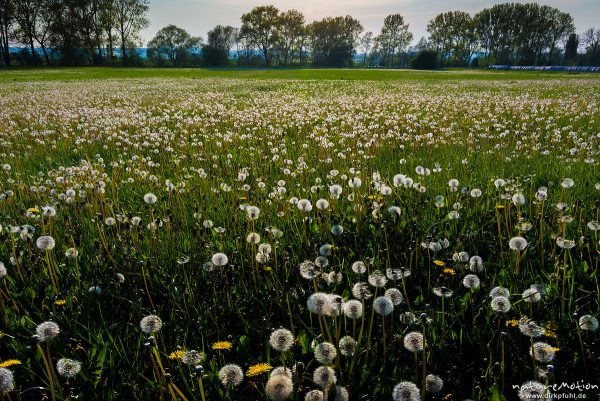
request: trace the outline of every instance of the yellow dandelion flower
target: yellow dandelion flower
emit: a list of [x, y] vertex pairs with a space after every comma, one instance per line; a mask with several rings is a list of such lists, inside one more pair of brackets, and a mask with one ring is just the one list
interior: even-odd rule
[[547, 329], [546, 328], [544, 335], [545, 336], [551, 338], [557, 338], [558, 336], [554, 331]]
[[0, 368], [6, 368], [17, 365], [21, 365], [22, 364], [20, 360], [14, 359], [10, 359], [0, 363]]
[[496, 204], [496, 209], [503, 209], [507, 206], [501, 204]]
[[171, 360], [181, 360], [183, 356], [184, 352], [182, 350], [178, 350], [169, 354], [168, 357]]
[[441, 267], [444, 267], [446, 265], [444, 261], [439, 260], [435, 260], [433, 261], [434, 265]]
[[261, 374], [266, 373], [272, 370], [272, 366], [270, 364], [266, 363], [259, 363], [249, 367], [246, 373], [247, 378], [248, 377], [253, 377]]
[[444, 268], [442, 272], [447, 275], [455, 275], [456, 273], [454, 269], [450, 268]]
[[57, 300], [55, 301], [55, 305], [60, 306], [62, 306], [66, 304], [66, 301], [61, 299], [62, 300]]
[[27, 209], [27, 213], [34, 214], [39, 214], [40, 210], [38, 208], [34, 207]]
[[3, 338], [5, 335], [6, 334], [2, 331], [0, 331], [0, 338]]
[[554, 352], [560, 351], [560, 348], [556, 347], [551, 347]]
[[506, 324], [507, 327], [514, 327], [518, 326], [518, 320], [514, 319], [510, 319], [512, 320], [507, 320], [505, 324]]
[[232, 348], [232, 343], [228, 341], [220, 341], [213, 344], [212, 347], [213, 350], [228, 350]]
[[273, 269], [269, 266], [264, 266], [263, 269], [264, 271], [268, 272], [272, 270]]

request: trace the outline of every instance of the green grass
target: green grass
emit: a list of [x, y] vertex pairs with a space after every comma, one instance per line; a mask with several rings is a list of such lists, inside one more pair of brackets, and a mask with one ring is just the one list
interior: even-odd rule
[[212, 69], [137, 68], [72, 67], [74, 68], [22, 68], [0, 69], [0, 83], [34, 81], [47, 81], [55, 80], [62, 81], [96, 79], [158, 78], [191, 78], [195, 79], [208, 78], [275, 79], [326, 80], [357, 80], [362, 81], [413, 80], [417, 81], [472, 80], [520, 80], [555, 79], [559, 78], [568, 79], [600, 79], [599, 74], [562, 73], [556, 72], [527, 72], [472, 70], [455, 69], [440, 71], [397, 70], [351, 69], [313, 69], [309, 68], [271, 69], [234, 68]]

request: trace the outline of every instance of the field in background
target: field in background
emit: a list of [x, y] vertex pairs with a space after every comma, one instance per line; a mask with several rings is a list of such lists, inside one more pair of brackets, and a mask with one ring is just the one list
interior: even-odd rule
[[429, 71], [386, 69], [255, 69], [248, 68], [236, 69], [230, 68], [214, 69], [142, 68], [130, 68], [75, 67], [71, 68], [17, 68], [0, 70], [0, 83], [55, 80], [62, 81], [96, 79], [153, 78], [231, 78], [325, 80], [415, 80], [419, 81], [426, 80], [491, 80], [574, 79], [600, 79], [597, 74], [542, 72], [493, 71], [466, 69], [452, 69], [444, 71]]
[[[15, 375], [11, 399], [184, 400], [323, 400], [482, 400], [527, 399], [544, 384], [579, 382], [599, 386], [600, 369], [598, 348], [600, 225], [600, 79], [597, 75], [525, 72], [370, 70], [208, 70], [75, 68], [0, 71], [0, 360], [2, 385]], [[597, 397], [598, 388], [566, 391]]]

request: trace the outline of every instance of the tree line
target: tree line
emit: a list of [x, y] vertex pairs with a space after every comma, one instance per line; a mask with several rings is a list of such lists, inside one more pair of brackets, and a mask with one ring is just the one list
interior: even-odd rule
[[306, 65], [343, 67], [356, 64], [375, 67], [429, 66], [486, 66], [492, 64], [538, 65], [566, 64], [573, 65], [600, 65], [600, 29], [591, 28], [580, 35], [576, 33], [572, 16], [556, 8], [535, 3], [505, 3], [486, 8], [473, 15], [462, 11], [449, 11], [435, 16], [427, 26], [428, 38], [423, 37], [412, 47], [413, 36], [404, 17], [397, 13], [385, 17], [380, 33], [365, 32], [361, 22], [352, 16], [327, 17], [309, 24], [302, 13], [296, 10], [281, 11], [273, 5], [258, 6], [241, 16], [240, 27], [218, 25], [209, 31], [206, 39], [192, 36], [185, 30], [172, 24], [160, 29], [142, 53], [140, 31], [150, 25], [146, 15], [150, 7], [149, 0], [0, 0], [0, 60], [3, 65], [113, 65], [206, 66], [246, 65], [281, 66]]

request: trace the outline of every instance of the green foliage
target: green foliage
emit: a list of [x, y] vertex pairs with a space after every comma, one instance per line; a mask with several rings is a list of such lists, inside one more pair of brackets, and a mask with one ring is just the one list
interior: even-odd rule
[[169, 25], [160, 29], [152, 40], [148, 44], [148, 57], [155, 63], [159, 65], [165, 65], [175, 67], [181, 67], [193, 65], [194, 52], [197, 52], [201, 46], [201, 38], [197, 37], [193, 37], [185, 30], [174, 25]]
[[411, 61], [411, 67], [415, 69], [426, 70], [433, 70], [439, 68], [439, 58], [438, 53], [434, 50], [429, 49], [425, 49], [420, 51]]

